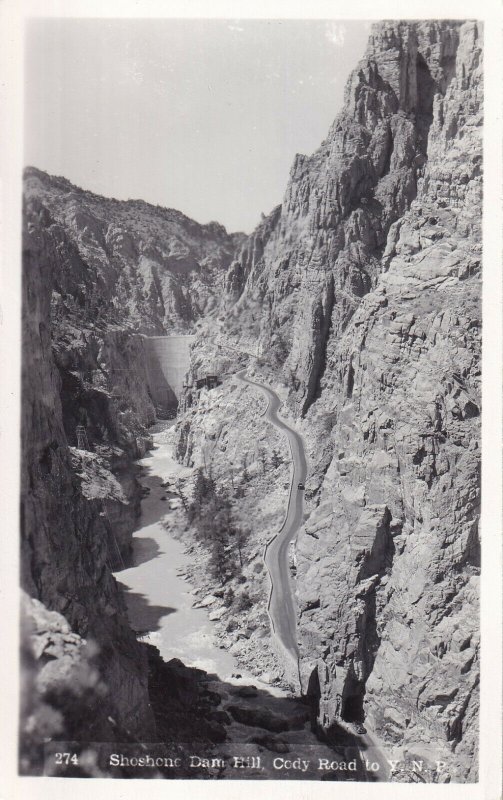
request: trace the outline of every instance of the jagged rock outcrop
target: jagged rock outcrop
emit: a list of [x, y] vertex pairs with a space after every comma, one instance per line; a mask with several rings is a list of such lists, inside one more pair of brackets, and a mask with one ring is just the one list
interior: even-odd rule
[[[329, 343], [319, 405], [334, 411], [333, 454], [317, 494], [317, 508], [299, 539], [299, 606], [302, 614], [303, 592], [319, 594], [320, 608], [300, 617], [305, 651], [318, 650], [317, 672], [320, 679], [320, 715], [328, 725], [338, 713], [354, 719], [363, 714], [387, 741], [400, 744], [410, 753], [432, 758], [434, 748], [446, 758], [453, 777], [476, 778], [478, 655], [478, 568], [480, 361], [481, 81], [479, 32], [476, 23], [437, 26], [425, 23], [412, 28], [434, 84], [432, 119], [426, 144], [424, 172], [409, 210], [391, 228], [381, 262], [384, 272], [375, 289], [364, 298], [341, 337]], [[389, 25], [373, 41], [390, 42]], [[319, 636], [328, 629], [334, 636]]]
[[[338, 718], [366, 719], [388, 745], [430, 761], [445, 758], [450, 779], [475, 780], [477, 772], [478, 654], [478, 558], [480, 375], [480, 271], [482, 75], [480, 26], [473, 22], [388, 22], [374, 26], [364, 58], [348, 80], [343, 110], [315, 155], [296, 157], [284, 200], [249, 238], [228, 272], [220, 319], [207, 325], [196, 342], [193, 360], [196, 369], [216, 363], [224, 376], [244, 362], [231, 348], [250, 350], [249, 342], [260, 345], [257, 372], [282, 392], [308, 447], [309, 475], [306, 483], [309, 517], [298, 538], [296, 586], [303, 680], [318, 705], [318, 722], [328, 730]], [[180, 425], [182, 454], [208, 426], [196, 408], [189, 409]], [[247, 432], [248, 414], [232, 413], [235, 389], [227, 381], [226, 426]], [[218, 429], [220, 397], [205, 400], [205, 416]], [[206, 460], [211, 461], [211, 444], [206, 436]]]
[[92, 320], [95, 325], [111, 321], [143, 333], [190, 333], [195, 321], [211, 312], [219, 295], [225, 269], [229, 264], [242, 234], [227, 234], [224, 227], [216, 223], [201, 225], [177, 211], [154, 206], [140, 200], [120, 201], [102, 197], [76, 187], [64, 178], [50, 176], [32, 167], [25, 171], [24, 188], [28, 221], [36, 215], [53, 242], [59, 257], [53, 271], [55, 316], [72, 317], [80, 322]]
[[[397, 23], [373, 34], [365, 57], [348, 82], [344, 108], [316, 153], [312, 157], [296, 156], [283, 204], [264, 221], [244, 246], [240, 257], [232, 268], [227, 281], [232, 300], [240, 284], [246, 286], [241, 303], [246, 317], [256, 317], [248, 328], [274, 356], [285, 381], [297, 387], [290, 400], [301, 413], [305, 413], [316, 396], [323, 371], [328, 332], [335, 338], [343, 331], [362, 296], [375, 286], [381, 270], [380, 260], [391, 224], [401, 217], [417, 194], [417, 184], [424, 172], [428, 131], [432, 121], [434, 91], [451, 70], [456, 34], [435, 23], [422, 33], [417, 26]], [[432, 77], [425, 56], [434, 62], [431, 69], [443, 70], [442, 77]]]
[[[84, 729], [88, 740], [112, 740], [117, 737], [116, 723], [111, 722], [110, 716], [115, 710], [110, 700], [109, 689], [94, 661], [97, 651], [96, 646], [88, 642], [73, 631], [65, 617], [54, 611], [50, 611], [39, 601], [22, 594], [22, 616], [21, 656], [22, 686], [20, 732], [20, 774], [37, 774], [51, 765], [47, 763], [44, 743], [51, 739], [72, 741], [82, 736]], [[124, 738], [127, 734], [122, 729], [121, 733]], [[81, 774], [86, 775], [85, 767]]]

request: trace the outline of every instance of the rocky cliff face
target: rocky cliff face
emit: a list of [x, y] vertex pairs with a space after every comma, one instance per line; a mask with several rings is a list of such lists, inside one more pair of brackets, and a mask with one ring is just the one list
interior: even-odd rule
[[[80, 675], [88, 672], [87, 713], [74, 713], [71, 707], [83, 709], [76, 695], [67, 703], [53, 697], [58, 718], [54, 733], [84, 739], [156, 738], [148, 693], [148, 666], [144, 647], [138, 643], [126, 620], [125, 606], [111, 571], [122, 568], [130, 552], [131, 538], [140, 510], [141, 493], [134, 463], [151, 445], [147, 429], [157, 418], [148, 389], [143, 339], [136, 334], [190, 331], [201, 314], [212, 312], [221, 279], [239, 236], [230, 236], [217, 224], [201, 226], [175, 211], [163, 210], [139, 201], [123, 203], [98, 197], [31, 168], [25, 172], [23, 257], [22, 538], [22, 586], [43, 605], [25, 604], [27, 617], [35, 615], [38, 641], [43, 631], [51, 638], [51, 613], [59, 613], [57, 631], [69, 635], [70, 660]], [[64, 660], [55, 665], [51, 696], [58, 678], [62, 681], [61, 693], [71, 693]]]
[[[317, 675], [321, 677], [320, 714], [328, 724], [336, 712], [348, 716], [365, 713], [378, 733], [420, 755], [430, 753], [428, 743], [444, 742], [446, 757], [456, 770], [473, 778], [477, 736], [478, 634], [478, 567], [480, 352], [480, 146], [481, 78], [477, 27], [468, 23], [458, 30], [459, 40], [445, 93], [436, 92], [424, 175], [410, 209], [390, 230], [382, 264], [385, 271], [375, 290], [364, 299], [341, 338], [329, 346], [321, 397], [335, 397], [336, 422], [332, 432], [334, 450], [319, 489], [319, 505], [299, 538], [299, 609], [317, 593], [321, 604], [301, 625], [305, 647], [326, 620], [334, 620], [334, 640], [318, 641]], [[338, 589], [330, 599], [321, 579], [323, 573], [331, 574]], [[434, 65], [442, 60], [442, 43], [426, 60]], [[431, 67], [437, 86], [443, 84]]]
[[153, 206], [141, 200], [119, 201], [98, 196], [78, 188], [65, 179], [49, 176], [33, 168], [25, 170], [25, 194], [28, 219], [36, 213], [45, 228], [50, 229], [54, 245], [61, 257], [53, 270], [55, 315], [75, 318], [79, 323], [91, 319], [94, 324], [110, 322], [144, 333], [191, 333], [195, 321], [215, 308], [225, 270], [230, 262], [236, 246], [244, 237], [239, 234], [229, 235], [219, 223], [200, 225], [177, 211]]
[[[149, 393], [142, 339], [134, 334], [191, 331], [199, 315], [211, 313], [223, 274], [240, 235], [230, 236], [217, 223], [200, 226], [179, 212], [153, 207], [141, 201], [121, 202], [100, 197], [75, 187], [63, 178], [54, 178], [30, 167], [25, 174], [26, 271], [33, 295], [45, 291], [45, 306], [41, 312], [39, 336], [46, 351], [50, 345], [52, 367], [57, 367], [56, 388], [61, 404], [60, 413], [67, 444], [77, 449], [77, 426], [84, 426], [89, 444], [122, 484], [123, 502], [105, 510], [113, 520], [120, 549], [127, 551], [130, 534], [139, 510], [139, 488], [132, 475], [131, 460], [142, 455], [149, 443], [146, 427], [155, 420], [155, 411]], [[35, 377], [28, 365], [36, 340], [26, 345], [26, 384]], [[97, 467], [96, 459], [87, 459], [85, 474], [89, 484], [92, 467]], [[73, 461], [79, 461], [78, 453], [73, 452]], [[33, 324], [27, 311], [26, 324]]]
[[[388, 745], [430, 760], [446, 758], [450, 778], [476, 780], [478, 653], [478, 523], [479, 501], [481, 129], [482, 111], [481, 31], [477, 22], [390, 22], [374, 26], [365, 57], [348, 80], [343, 110], [315, 155], [296, 157], [284, 200], [245, 243], [228, 271], [221, 315], [200, 335], [194, 356], [194, 369], [217, 365], [223, 375], [234, 371], [243, 360], [232, 348], [244, 351], [259, 343], [258, 375], [279, 389], [308, 446], [309, 470], [306, 497], [310, 516], [298, 536], [296, 586], [302, 670], [306, 690], [316, 699], [319, 724], [328, 730], [338, 718], [365, 720]], [[220, 394], [204, 401], [206, 419], [213, 418], [211, 442], [197, 406], [187, 411], [181, 425], [180, 455], [205, 448], [205, 458], [217, 463], [225, 443], [218, 434]], [[248, 414], [232, 413], [234, 392], [243, 391], [225, 383], [227, 419], [222, 429], [246, 430]]]
[[[126, 624], [123, 606], [109, 568], [125, 556], [141, 496], [130, 463], [148, 448], [147, 426], [155, 419], [138, 334], [192, 333], [196, 320], [205, 319], [193, 353], [192, 374], [217, 374], [222, 382], [218, 388], [184, 393], [177, 454], [187, 462], [209, 466], [215, 480], [240, 497], [239, 509], [250, 522], [234, 594], [246, 603], [246, 630], [221, 623], [232, 652], [281, 678], [266, 627], [267, 580], [262, 563], [263, 545], [281, 522], [288, 489], [288, 450], [261, 418], [262, 401], [231, 376], [251, 359], [259, 379], [272, 385], [284, 400], [284, 413], [304, 436], [309, 464], [306, 497], [308, 516], [295, 544], [295, 579], [303, 688], [312, 698], [319, 726], [329, 732], [341, 720], [365, 720], [373, 732], [402, 755], [446, 762], [445, 778], [475, 781], [477, 769], [479, 428], [480, 416], [480, 265], [482, 76], [481, 32], [476, 22], [386, 22], [373, 28], [365, 56], [348, 80], [344, 107], [316, 154], [296, 157], [283, 201], [248, 238], [230, 236], [218, 225], [199, 226], [178, 212], [154, 208], [140, 201], [108, 201], [31, 169], [26, 176], [23, 397], [22, 547], [23, 583], [28, 593], [65, 618], [49, 619], [32, 603], [30, 614], [63, 637], [63, 656], [79, 660], [84, 638], [96, 641], [91, 664], [105, 680], [94, 735], [114, 738], [108, 716], [146, 736], [153, 730], [147, 695], [145, 655]], [[83, 424], [92, 449], [82, 449], [75, 434]]]
[[146, 658], [127, 623], [124, 604], [109, 568], [112, 551], [110, 545], [111, 525], [106, 515], [107, 507], [114, 508], [128, 505], [129, 501], [118, 481], [111, 473], [109, 455], [70, 447], [64, 423], [66, 396], [51, 345], [51, 319], [50, 314], [52, 252], [43, 233], [31, 227], [24, 237], [23, 316], [21, 530], [21, 552], [22, 585], [30, 595], [61, 615], [75, 633], [95, 642], [95, 664], [104, 681], [104, 698], [90, 731], [96, 739], [115, 737], [107, 717], [112, 716], [119, 725], [125, 725], [146, 736], [153, 732], [153, 721], [148, 704]]

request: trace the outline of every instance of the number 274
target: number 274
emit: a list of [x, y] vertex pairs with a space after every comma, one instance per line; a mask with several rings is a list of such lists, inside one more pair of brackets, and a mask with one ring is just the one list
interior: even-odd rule
[[65, 764], [66, 765], [70, 764], [78, 765], [78, 758], [77, 754], [65, 753], [55, 753], [55, 763], [59, 765]]

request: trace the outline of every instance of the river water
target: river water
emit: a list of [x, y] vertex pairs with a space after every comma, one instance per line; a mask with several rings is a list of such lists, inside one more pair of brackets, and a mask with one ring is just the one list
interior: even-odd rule
[[[156, 646], [165, 662], [177, 657], [186, 665], [202, 669], [228, 684], [253, 683], [260, 691], [260, 697], [239, 698], [239, 703], [250, 708], [264, 706], [274, 709], [283, 717], [294, 710], [297, 701], [288, 699], [283, 689], [265, 684], [238, 665], [230, 652], [219, 648], [214, 626], [204, 608], [193, 608], [196, 597], [190, 584], [181, 576], [186, 570], [191, 557], [185, 550], [182, 541], [174, 538], [161, 523], [170, 513], [170, 498], [175, 496], [163, 483], [174, 482], [189, 471], [173, 459], [173, 423], [162, 422], [153, 429], [154, 449], [138, 463], [142, 466], [141, 484], [150, 491], [142, 502], [142, 512], [138, 527], [133, 536], [133, 554], [130, 567], [114, 574], [123, 588], [131, 627], [145, 636], [144, 640]], [[333, 758], [333, 750], [318, 741], [306, 722], [305, 727], [282, 732], [281, 736], [297, 754], [303, 753], [315, 764], [317, 758]], [[250, 749], [249, 738], [252, 733], [265, 734], [263, 729], [233, 721], [227, 728], [230, 741], [245, 743]], [[262, 777], [281, 778], [302, 776], [279, 772]], [[320, 780], [319, 769], [302, 777]], [[230, 691], [222, 707], [229, 702], [237, 702]], [[372, 743], [359, 736], [364, 748]], [[222, 685], [216, 685], [216, 689], [222, 693]]]
[[197, 667], [216, 674], [223, 680], [232, 680], [231, 675], [238, 673], [244, 675], [229, 652], [219, 648], [212, 623], [206, 610], [193, 608], [196, 597], [192, 592], [192, 587], [179, 575], [186, 570], [190, 557], [184, 550], [183, 544], [168, 533], [161, 521], [170, 514], [170, 493], [162, 482], [174, 482], [189, 471], [173, 459], [173, 423], [162, 422], [153, 428], [154, 449], [138, 463], [143, 467], [140, 483], [150, 491], [142, 502], [142, 513], [138, 528], [133, 536], [133, 555], [130, 567], [115, 574], [122, 586], [127, 604], [129, 621], [134, 630], [145, 634], [144, 640], [158, 648], [163, 659], [180, 658], [186, 665]]

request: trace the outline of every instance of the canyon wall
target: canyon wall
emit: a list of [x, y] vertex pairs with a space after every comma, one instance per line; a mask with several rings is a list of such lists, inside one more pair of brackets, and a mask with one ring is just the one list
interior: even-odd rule
[[[282, 679], [267, 627], [267, 583], [262, 556], [265, 543], [281, 524], [288, 491], [288, 447], [262, 418], [263, 399], [231, 376], [245, 364], [282, 396], [285, 415], [304, 437], [309, 470], [306, 485], [307, 518], [297, 537], [295, 586], [301, 674], [320, 728], [329, 735], [339, 719], [364, 721], [386, 744], [429, 762], [445, 759], [450, 780], [477, 779], [480, 369], [480, 298], [482, 158], [482, 78], [480, 25], [472, 21], [384, 22], [373, 27], [365, 56], [348, 79], [343, 109], [313, 156], [296, 156], [283, 202], [248, 237], [227, 234], [217, 223], [201, 226], [177, 212], [134, 201], [105, 200], [31, 168], [26, 172], [23, 307], [22, 572], [24, 588], [33, 599], [26, 612], [37, 635], [55, 629], [69, 658], [88, 661], [99, 676], [95, 720], [80, 723], [94, 739], [123, 737], [126, 725], [141, 739], [155, 734], [148, 704], [146, 655], [128, 626], [112, 568], [126, 557], [141, 498], [132, 462], [149, 448], [148, 426], [155, 420], [155, 382], [141, 336], [195, 335], [189, 375], [215, 374], [222, 383], [213, 389], [180, 391], [180, 373], [163, 375], [184, 412], [178, 423], [178, 456], [187, 463], [204, 466], [238, 504], [247, 541], [240, 544], [240, 570], [232, 588], [241, 612], [224, 634], [235, 655]], [[76, 433], [80, 425], [88, 440], [83, 446]], [[66, 728], [82, 736], [74, 719]]]
[[[328, 732], [338, 719], [364, 720], [387, 743], [430, 761], [445, 757], [451, 779], [477, 779], [479, 509], [481, 178], [482, 91], [481, 30], [476, 22], [384, 22], [373, 27], [365, 55], [348, 80], [343, 109], [313, 156], [296, 156], [283, 202], [251, 235], [229, 267], [219, 316], [206, 322], [195, 343], [191, 362], [195, 371], [216, 363], [221, 374], [230, 374], [250, 359], [235, 353], [251, 341], [259, 344], [261, 356], [251, 362], [258, 379], [269, 383], [285, 400], [285, 413], [303, 435], [310, 464], [305, 494], [309, 517], [298, 535], [296, 589], [302, 672], [306, 689], [316, 704], [319, 725]], [[243, 388], [228, 380], [221, 391], [205, 394], [204, 409], [189, 406], [179, 425], [179, 456], [193, 463], [210, 463], [221, 480], [226, 480], [225, 453], [233, 429], [250, 466], [257, 462], [250, 441], [250, 415], [239, 407]]]
[[[390, 228], [381, 261], [383, 273], [375, 289], [363, 299], [341, 337], [328, 343], [319, 409], [334, 411], [333, 449], [310, 483], [318, 505], [299, 537], [298, 595], [305, 670], [313, 668], [320, 687], [320, 719], [328, 725], [337, 713], [351, 717], [365, 714], [372, 727], [389, 742], [402, 744], [409, 753], [430, 758], [443, 753], [454, 775], [475, 779], [478, 732], [478, 586], [479, 576], [478, 522], [480, 507], [480, 407], [481, 107], [480, 31], [475, 24], [416, 27], [417, 41], [434, 84], [432, 118], [428, 136], [424, 172], [409, 210]], [[388, 27], [371, 44], [390, 42]], [[334, 637], [319, 636], [324, 627], [334, 630]], [[314, 406], [310, 418], [317, 420]]]
[[92, 319], [93, 325], [114, 324], [147, 334], [192, 333], [195, 322], [216, 308], [225, 272], [237, 246], [245, 237], [241, 234], [228, 234], [223, 226], [213, 222], [203, 226], [175, 210], [153, 206], [141, 200], [120, 201], [102, 197], [76, 187], [64, 178], [50, 176], [34, 168], [26, 168], [24, 178], [24, 192], [29, 213], [36, 208], [43, 228], [50, 228], [61, 257], [53, 272], [53, 318], [70, 316], [79, 321]]
[[[201, 226], [176, 211], [153, 207], [141, 201], [120, 202], [87, 193], [65, 180], [28, 168], [24, 179], [21, 554], [22, 585], [29, 597], [24, 604], [30, 700], [42, 726], [48, 702], [56, 721], [52, 733], [64, 738], [107, 740], [155, 739], [155, 725], [149, 699], [147, 655], [127, 622], [125, 604], [111, 570], [122, 569], [130, 554], [132, 534], [140, 514], [141, 492], [134, 460], [143, 456], [152, 443], [147, 428], [156, 421], [155, 388], [142, 334], [182, 333], [167, 348], [162, 337], [160, 368], [178, 395], [188, 359], [188, 335], [201, 315], [210, 313], [239, 235], [231, 236], [217, 223]], [[64, 645], [45, 648], [38, 643], [55, 641], [56, 631]], [[49, 684], [45, 679], [44, 662], [54, 660]], [[42, 757], [35, 751], [26, 760]], [[38, 765], [26, 763], [27, 771]]]
[[[72, 657], [85, 645], [94, 670], [88, 670], [89, 685], [85, 687], [91, 712], [80, 718], [74, 714], [84, 691], [79, 680], [76, 684], [74, 708], [68, 680], [69, 664], [64, 660], [60, 664], [61, 691], [66, 697], [53, 696], [58, 677], [55, 669], [50, 689], [51, 701], [63, 716], [56, 733], [71, 738], [70, 734], [96, 740], [123, 737], [125, 728], [131, 728], [139, 736], [150, 737], [155, 731], [148, 700], [146, 658], [127, 622], [124, 603], [107, 563], [111, 556], [109, 541], [111, 531], [106, 509], [116, 509], [119, 515], [133, 503], [110, 470], [110, 456], [126, 454], [114, 444], [110, 455], [105, 444], [103, 452], [77, 449], [65, 430], [65, 418], [74, 436], [70, 411], [65, 412], [64, 405], [69, 403], [51, 343], [50, 309], [53, 260], [56, 256], [47, 237], [31, 224], [25, 230], [23, 260], [22, 458], [21, 495], [21, 582], [26, 592], [50, 610], [58, 613], [58, 631], [75, 634], [75, 648], [69, 638], [67, 648], [72, 654], [71, 662], [85, 660]], [[94, 390], [88, 405], [83, 398], [75, 401], [83, 411], [97, 403], [107, 410], [108, 394]], [[50, 624], [44, 628], [45, 614], [41, 611], [34, 626], [36, 641], [52, 635]], [[43, 648], [36, 651], [41, 665], [50, 657]], [[119, 420], [110, 416], [110, 424], [120, 426]], [[92, 678], [93, 673], [100, 676], [100, 682]]]

